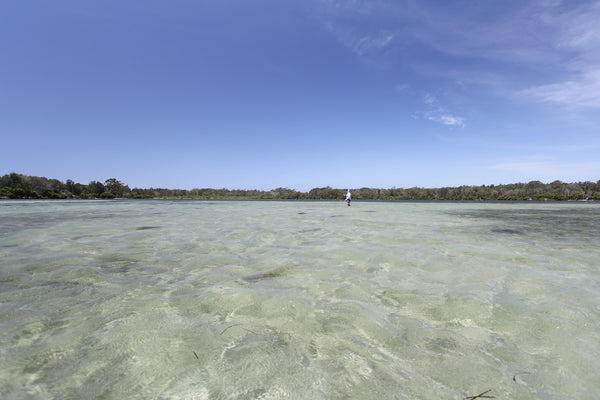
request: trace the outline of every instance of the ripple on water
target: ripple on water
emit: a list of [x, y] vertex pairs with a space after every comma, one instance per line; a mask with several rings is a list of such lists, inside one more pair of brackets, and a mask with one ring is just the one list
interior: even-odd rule
[[169, 398], [318, 398], [466, 398], [490, 389], [495, 398], [593, 398], [600, 390], [597, 378], [600, 312], [598, 226], [600, 206], [571, 204], [355, 202], [351, 208], [337, 202], [227, 202], [127, 201], [42, 203], [0, 204], [0, 388], [2, 398]]

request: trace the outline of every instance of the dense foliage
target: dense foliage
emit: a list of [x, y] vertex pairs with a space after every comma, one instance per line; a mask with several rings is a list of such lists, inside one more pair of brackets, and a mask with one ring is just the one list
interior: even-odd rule
[[[279, 188], [268, 191], [216, 189], [207, 188], [187, 190], [152, 188], [147, 189], [137, 188], [131, 189], [125, 184], [114, 178], [107, 179], [104, 183], [92, 181], [87, 184], [76, 183], [71, 180], [64, 182], [54, 179], [10, 173], [0, 177], [0, 198], [20, 199], [24, 198], [33, 199], [100, 198], [104, 199], [121, 198], [184, 198], [209, 199], [344, 199], [347, 189], [335, 189], [330, 187], [314, 188], [307, 192], [300, 192], [287, 188]], [[405, 189], [401, 188], [382, 189], [366, 188], [352, 189], [353, 199], [362, 200], [560, 200], [600, 200], [600, 181], [594, 182], [564, 183], [558, 180], [547, 184], [538, 181], [500, 185], [467, 186], [434, 188], [421, 188], [417, 187]]]

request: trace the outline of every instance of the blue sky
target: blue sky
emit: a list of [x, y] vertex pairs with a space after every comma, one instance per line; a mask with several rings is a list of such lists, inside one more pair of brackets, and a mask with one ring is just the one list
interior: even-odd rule
[[433, 187], [561, 180], [566, 182], [600, 180], [600, 1], [466, 1], [306, 0], [214, 0], [6, 1], [0, 3], [0, 174], [13, 172], [84, 183], [116, 177], [131, 187], [271, 189], [282, 186], [304, 191], [314, 187]]

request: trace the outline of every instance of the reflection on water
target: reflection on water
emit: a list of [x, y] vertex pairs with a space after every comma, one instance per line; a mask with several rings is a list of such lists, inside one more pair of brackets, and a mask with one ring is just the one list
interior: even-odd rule
[[407, 202], [355, 202], [348, 208], [343, 202], [195, 201], [5, 201], [0, 204], [0, 398], [53, 398], [362, 399], [466, 398], [490, 390], [486, 395], [515, 399], [579, 399], [596, 397], [600, 390], [597, 375], [600, 362], [600, 291], [598, 265], [600, 257], [600, 204], [565, 203]]

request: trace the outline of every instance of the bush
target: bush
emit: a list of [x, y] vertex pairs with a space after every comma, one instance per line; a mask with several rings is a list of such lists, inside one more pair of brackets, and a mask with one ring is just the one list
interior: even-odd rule
[[102, 192], [99, 197], [102, 199], [114, 199], [116, 197], [113, 193], [107, 192]]
[[533, 196], [535, 200], [545, 200], [562, 201], [567, 200], [566, 196], [565, 196], [561, 194], [547, 192], [547, 193]]
[[0, 198], [11, 198], [12, 192], [12, 190], [11, 189], [7, 187], [2, 187], [4, 188], [0, 188]]
[[519, 196], [510, 194], [506, 194], [498, 197], [497, 200], [517, 201], [529, 200], [527, 199], [530, 199], [524, 196]]
[[0, 197], [14, 199], [18, 199], [25, 198], [27, 193], [24, 189], [20, 188], [17, 188], [5, 187], [0, 189]]
[[574, 190], [576, 191], [572, 191], [569, 195], [569, 199], [572, 200], [581, 200], [585, 197], [584, 196], [580, 191]]
[[42, 193], [42, 197], [45, 198], [52, 199], [56, 199], [60, 198], [59, 194], [49, 189], [45, 189]]

